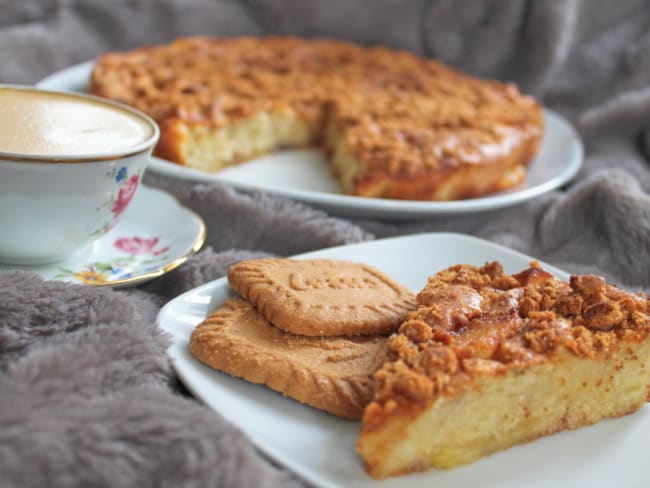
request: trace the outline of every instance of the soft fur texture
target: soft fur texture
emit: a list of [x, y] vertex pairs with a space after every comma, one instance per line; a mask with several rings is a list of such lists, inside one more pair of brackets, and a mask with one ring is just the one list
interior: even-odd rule
[[251, 257], [291, 254], [378, 237], [433, 230], [465, 232], [508, 245], [573, 272], [593, 272], [632, 289], [650, 290], [650, 189], [648, 111], [650, 104], [650, 11], [645, 0], [508, 0], [409, 0], [275, 0], [155, 0], [101, 2], [96, 0], [25, 0], [0, 3], [0, 82], [31, 83], [54, 71], [109, 50], [121, 50], [187, 35], [256, 35], [273, 33], [344, 38], [368, 44], [377, 43], [414, 50], [478, 75], [514, 81], [574, 121], [586, 141], [587, 156], [584, 167], [573, 184], [521, 206], [482, 214], [439, 218], [424, 222], [345, 221], [296, 203], [260, 193], [245, 195], [219, 185], [194, 185], [148, 173], [146, 183], [169, 190], [204, 217], [208, 226], [207, 246], [182, 267], [138, 289], [116, 291], [45, 281], [24, 272], [0, 273], [0, 477], [2, 486], [298, 486], [302, 483], [261, 456], [242, 435], [220, 417], [182, 393], [164, 353], [167, 340], [153, 323], [160, 305], [188, 289], [224, 275], [229, 264]]

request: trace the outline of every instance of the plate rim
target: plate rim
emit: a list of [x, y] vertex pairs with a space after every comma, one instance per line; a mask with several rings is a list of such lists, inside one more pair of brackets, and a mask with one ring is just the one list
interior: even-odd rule
[[[571, 181], [578, 173], [584, 162], [584, 144], [577, 130], [571, 122], [554, 110], [542, 105], [546, 126], [550, 120], [559, 125], [566, 134], [570, 136], [571, 150], [567, 152], [568, 164], [554, 176], [532, 187], [519, 190], [515, 188], [501, 193], [465, 200], [443, 201], [445, 202], [370, 198], [317, 191], [278, 187], [274, 185], [262, 186], [219, 178], [219, 173], [209, 173], [179, 165], [153, 156], [148, 166], [154, 173], [197, 183], [220, 183], [244, 192], [265, 191], [286, 198], [293, 199], [338, 215], [355, 218], [380, 218], [391, 220], [403, 219], [414, 220], [450, 215], [478, 213], [517, 205], [530, 200], [562, 186]], [[52, 85], [62, 84], [67, 77], [81, 76], [76, 73], [87, 73], [93, 68], [94, 59], [67, 67], [50, 74], [36, 83], [37, 87], [67, 91], [77, 91]]]

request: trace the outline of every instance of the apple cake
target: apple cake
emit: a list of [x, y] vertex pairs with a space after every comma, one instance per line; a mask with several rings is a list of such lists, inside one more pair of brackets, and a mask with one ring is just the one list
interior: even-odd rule
[[365, 412], [357, 447], [372, 477], [381, 478], [431, 468], [449, 468], [472, 462], [485, 455], [565, 429], [573, 429], [636, 411], [647, 401], [650, 382], [649, 297], [623, 291], [606, 283], [603, 278], [592, 275], [573, 275], [567, 284], [533, 263], [531, 268], [514, 275], [505, 274], [500, 264], [491, 263], [481, 267], [457, 265], [438, 273], [417, 296], [418, 306], [389, 341], [386, 363], [375, 375], [375, 395]]
[[343, 192], [357, 196], [418, 200], [449, 200], [470, 198], [510, 188], [524, 180], [527, 166], [538, 149], [543, 130], [542, 107], [531, 97], [522, 95], [515, 85], [474, 78], [412, 53], [380, 47], [365, 47], [341, 41], [281, 37], [220, 39], [200, 37], [180, 39], [166, 45], [146, 47], [123, 53], [106, 53], [97, 59], [90, 81], [91, 93], [132, 105], [153, 117], [161, 127], [161, 138], [154, 154], [186, 166], [210, 172], [284, 148], [320, 147], [326, 153]]

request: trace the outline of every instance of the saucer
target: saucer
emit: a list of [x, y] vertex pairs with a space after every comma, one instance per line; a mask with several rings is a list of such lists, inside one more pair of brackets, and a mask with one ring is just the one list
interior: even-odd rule
[[115, 227], [90, 245], [62, 261], [45, 265], [31, 266], [0, 265], [0, 271], [17, 270], [33, 271], [44, 278], [91, 285], [119, 287], [136, 285], [160, 276], [184, 263], [188, 258], [202, 247], [206, 236], [206, 229], [202, 218], [194, 212], [183, 206], [171, 195], [164, 191], [141, 185], [133, 200]]

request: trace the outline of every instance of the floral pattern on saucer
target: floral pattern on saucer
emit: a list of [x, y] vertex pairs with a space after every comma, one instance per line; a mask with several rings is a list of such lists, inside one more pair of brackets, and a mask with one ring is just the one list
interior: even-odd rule
[[53, 278], [58, 279], [67, 279], [87, 284], [106, 284], [114, 280], [131, 278], [136, 270], [140, 274], [159, 269], [161, 265], [169, 259], [167, 253], [171, 246], [157, 247], [161, 237], [143, 238], [137, 237], [117, 237], [113, 242], [113, 247], [124, 254], [107, 260], [94, 262], [84, 265], [77, 269], [66, 267], [60, 267], [58, 272]]

